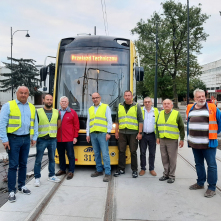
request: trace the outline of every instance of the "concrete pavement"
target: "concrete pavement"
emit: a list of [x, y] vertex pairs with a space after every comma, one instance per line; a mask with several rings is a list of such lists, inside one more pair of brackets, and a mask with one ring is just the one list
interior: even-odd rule
[[[177, 162], [176, 181], [172, 185], [158, 180], [162, 176], [163, 168], [161, 161], [160, 151], [158, 145], [156, 156], [155, 170], [157, 173], [157, 177], [153, 177], [147, 172], [144, 176], [132, 179], [130, 165], [126, 166], [126, 174], [116, 178], [113, 177], [113, 195], [111, 197], [113, 205], [112, 210], [108, 212], [113, 214], [114, 220], [120, 221], [125, 220], [198, 220], [202, 221], [215, 220], [220, 220], [221, 212], [220, 213], [221, 194], [217, 190], [217, 195], [210, 199], [203, 197], [206, 188], [206, 184], [204, 190], [191, 191], [187, 188], [192, 184], [196, 182], [196, 173], [182, 158], [178, 157]], [[49, 202], [38, 220], [45, 221], [49, 220], [86, 221], [95, 221], [104, 220], [107, 196], [109, 185], [102, 181], [103, 177], [91, 178], [90, 174], [94, 171], [94, 167], [82, 166], [77, 166], [73, 180], [65, 180]], [[29, 220], [36, 211], [44, 205], [47, 194], [57, 184], [47, 181], [48, 171], [45, 167], [42, 172], [41, 187], [33, 187], [33, 179], [27, 186], [31, 189], [32, 194], [27, 196], [20, 193], [16, 193], [17, 202], [13, 203], [7, 203], [0, 208], [0, 220], [16, 221], [25, 220]], [[191, 150], [187, 146], [185, 141], [185, 146], [181, 149], [179, 149], [179, 153], [188, 158], [190, 162], [194, 162]], [[221, 159], [221, 151], [217, 150], [217, 154]], [[221, 170], [221, 163], [217, 163], [220, 172]], [[221, 182], [217, 185], [221, 185]]]

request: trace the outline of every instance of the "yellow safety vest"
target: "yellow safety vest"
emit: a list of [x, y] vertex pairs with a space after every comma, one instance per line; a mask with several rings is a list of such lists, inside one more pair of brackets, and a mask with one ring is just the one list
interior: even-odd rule
[[[156, 124], [158, 119], [159, 113], [158, 109], [154, 107], [155, 123], [154, 126], [155, 132], [156, 134]], [[144, 108], [145, 108], [144, 106], [142, 110], [143, 118], [144, 120], [144, 115], [145, 111]]]
[[[16, 102], [16, 100], [11, 100], [13, 101], [9, 101], [10, 110], [9, 121], [7, 127], [7, 133], [12, 133], [18, 130], [21, 126], [21, 113], [19, 108]], [[28, 102], [31, 114], [30, 123], [30, 135], [34, 135], [34, 130], [35, 112], [35, 106], [33, 104], [29, 103]]]
[[133, 130], [138, 130], [138, 126], [137, 113], [137, 104], [134, 106], [130, 107], [130, 108], [126, 114], [126, 112], [124, 106], [120, 103], [118, 107], [118, 113], [119, 129], [125, 129], [125, 128]]
[[178, 139], [179, 139], [179, 131], [177, 121], [176, 123], [177, 117], [179, 112], [175, 110], [173, 110], [170, 115], [166, 123], [165, 120], [165, 114], [164, 116], [165, 111], [161, 111], [157, 122], [157, 125], [159, 133], [159, 137], [161, 138]]
[[52, 109], [52, 117], [50, 121], [50, 123], [47, 116], [43, 108], [41, 108], [37, 110], [38, 114], [39, 121], [38, 128], [38, 133], [39, 133], [38, 137], [43, 137], [49, 134], [50, 138], [51, 136], [52, 138], [57, 136], [57, 122], [59, 114], [58, 110], [54, 109]]
[[92, 106], [89, 108], [90, 122], [90, 133], [97, 131], [107, 133], [107, 126], [108, 124], [106, 116], [105, 117], [107, 106], [109, 105], [105, 104], [101, 104], [98, 108], [95, 115], [94, 106]]

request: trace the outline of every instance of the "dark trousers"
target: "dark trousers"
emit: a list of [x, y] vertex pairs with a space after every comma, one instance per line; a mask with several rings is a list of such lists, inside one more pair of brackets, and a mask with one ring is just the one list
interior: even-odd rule
[[8, 179], [8, 190], [9, 192], [14, 191], [15, 193], [16, 189], [16, 181], [17, 167], [18, 169], [18, 188], [20, 188], [25, 185], [26, 178], [27, 162], [30, 146], [30, 135], [24, 136], [16, 136], [12, 134], [8, 134], [9, 143], [10, 147], [9, 156], [9, 160]]
[[146, 154], [147, 146], [148, 144], [149, 154], [149, 171], [155, 170], [154, 169], [155, 156], [156, 150], [156, 141], [155, 134], [154, 132], [150, 134], [145, 134], [144, 132], [142, 138], [139, 143], [140, 143], [140, 156], [141, 170], [146, 170]]
[[70, 172], [74, 173], [75, 167], [75, 157], [74, 152], [73, 141], [69, 142], [57, 142], [57, 149], [59, 156], [60, 169], [63, 171], [66, 171], [66, 164], [65, 153], [65, 149], [67, 152], [67, 154], [69, 162], [69, 172]]
[[119, 151], [119, 158], [118, 169], [124, 170], [125, 169], [126, 159], [125, 153], [127, 145], [129, 144], [129, 146], [131, 154], [131, 167], [132, 171], [137, 171], [137, 166], [138, 168], [137, 161], [137, 155], [138, 141], [136, 138], [137, 134], [127, 134], [119, 133], [118, 147]]
[[[203, 186], [207, 178], [207, 181], [209, 185], [208, 188], [209, 189], [215, 192], [217, 180], [217, 173], [216, 154], [216, 148], [210, 148], [208, 149], [192, 149], [193, 152], [196, 165], [197, 177], [198, 175], [197, 183], [198, 185]], [[204, 163], [204, 159], [206, 160], [207, 164], [207, 175], [206, 177], [206, 172]]]

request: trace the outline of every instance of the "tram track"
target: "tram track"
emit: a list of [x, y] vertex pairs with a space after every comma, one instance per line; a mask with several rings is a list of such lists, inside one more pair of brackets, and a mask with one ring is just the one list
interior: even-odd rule
[[[190, 165], [191, 168], [195, 171], [196, 171], [195, 166], [187, 159], [179, 153], [178, 152], [178, 156], [182, 159], [189, 165]], [[216, 184], [216, 189], [219, 190], [220, 194], [221, 192], [221, 186], [217, 186]], [[218, 157], [216, 157], [216, 161], [217, 159], [220, 163], [221, 161], [221, 159]]]
[[43, 200], [44, 201], [39, 202], [39, 203], [32, 213], [24, 220], [27, 221], [37, 221], [43, 212], [44, 210], [47, 206], [52, 198], [60, 187], [64, 181], [67, 175], [63, 176], [63, 177], [59, 183], [55, 183], [55, 184], [48, 194], [47, 195]]

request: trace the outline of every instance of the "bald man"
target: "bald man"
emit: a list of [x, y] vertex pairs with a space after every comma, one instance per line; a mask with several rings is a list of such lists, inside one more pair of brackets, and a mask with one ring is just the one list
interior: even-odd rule
[[160, 144], [160, 148], [162, 161], [164, 169], [163, 176], [158, 180], [163, 181], [167, 180], [167, 183], [174, 183], [175, 179], [175, 174], [177, 157], [178, 149], [178, 140], [180, 136], [179, 147], [183, 147], [184, 137], [185, 137], [184, 124], [181, 116], [179, 112], [175, 110], [173, 110], [173, 102], [169, 99], [165, 99], [163, 102], [163, 106], [164, 110], [161, 111], [159, 117], [157, 121], [156, 134], [157, 140], [157, 144]]
[[[89, 108], [88, 113], [86, 133], [86, 139], [89, 144], [90, 140], [91, 140], [95, 157], [96, 167], [96, 171], [90, 175], [92, 176], [90, 177], [97, 177], [103, 175], [103, 166], [105, 171], [105, 175], [103, 179], [104, 182], [109, 182], [111, 177], [111, 173], [110, 158], [109, 153], [108, 142], [111, 136], [110, 131], [111, 133], [112, 125], [111, 111], [108, 105], [106, 104], [101, 103], [101, 97], [99, 93], [93, 93], [92, 96], [93, 105]], [[102, 165], [101, 154], [102, 153], [103, 158], [104, 166]]]
[[28, 195], [32, 193], [25, 185], [28, 154], [29, 156], [30, 142], [33, 147], [36, 142], [38, 135], [38, 123], [35, 111], [35, 107], [31, 103], [27, 102], [29, 95], [29, 90], [26, 86], [21, 86], [17, 88], [16, 96], [17, 94], [17, 99], [10, 101], [3, 105], [0, 115], [0, 137], [7, 152], [9, 157], [8, 182], [8, 188], [9, 194], [8, 198], [9, 202], [15, 202], [16, 200], [15, 191], [16, 193], [16, 181], [17, 169], [18, 167], [18, 188], [19, 192]]

